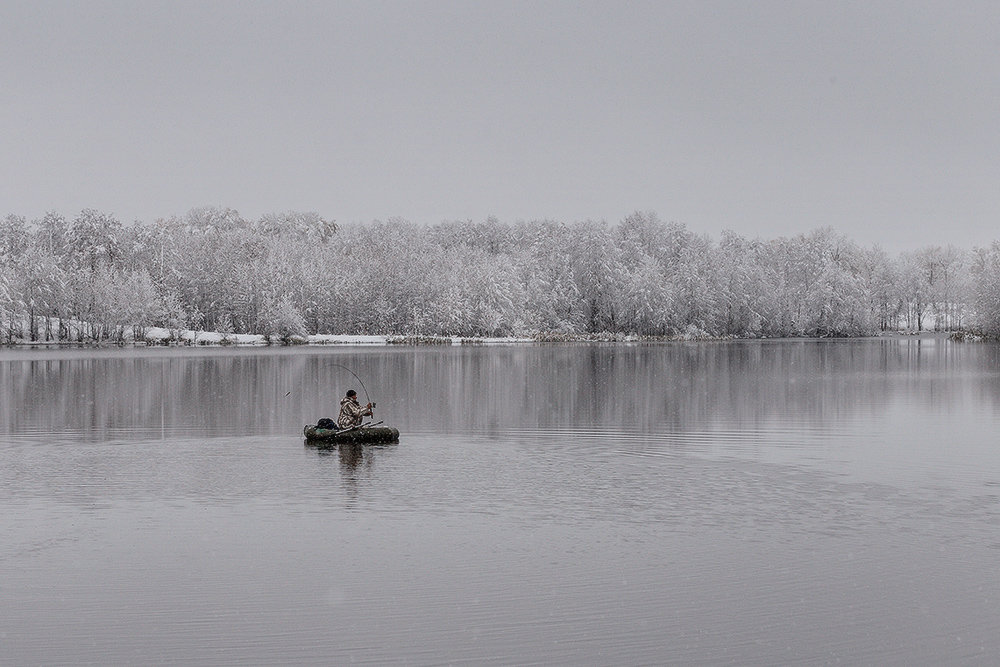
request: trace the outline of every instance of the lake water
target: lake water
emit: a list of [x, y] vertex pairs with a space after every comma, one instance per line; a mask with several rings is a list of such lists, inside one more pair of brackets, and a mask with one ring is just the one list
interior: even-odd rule
[[[879, 340], [473, 347], [1, 351], [0, 360], [0, 664], [569, 664], [997, 664], [1000, 654], [1000, 347], [932, 338]], [[362, 388], [341, 365], [360, 375], [381, 419], [402, 430], [399, 445], [318, 449], [303, 443], [302, 425], [332, 415], [345, 390]]]

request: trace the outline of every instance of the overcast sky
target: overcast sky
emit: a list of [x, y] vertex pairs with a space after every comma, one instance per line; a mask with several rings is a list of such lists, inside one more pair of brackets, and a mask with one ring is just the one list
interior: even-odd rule
[[403, 217], [416, 222], [467, 219], [619, 220], [633, 210], [648, 210], [716, 238], [724, 230], [768, 238], [829, 225], [866, 245], [878, 243], [891, 250], [933, 244], [982, 245], [1000, 237], [1000, 2], [765, 2], [468, 2], [98, 2], [0, 1], [0, 212], [36, 217], [51, 209], [70, 217], [87, 207], [146, 222], [208, 204], [235, 208], [247, 218], [282, 210], [314, 211], [341, 222]]

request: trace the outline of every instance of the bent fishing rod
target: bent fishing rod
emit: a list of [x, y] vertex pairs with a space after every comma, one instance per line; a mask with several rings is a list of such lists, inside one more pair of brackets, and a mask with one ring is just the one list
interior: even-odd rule
[[369, 394], [365, 385], [361, 378], [349, 368], [343, 365], [334, 363], [333, 366], [341, 368], [345, 370], [353, 376], [358, 382], [362, 388], [365, 394], [366, 402], [374, 409], [375, 405], [371, 400]]

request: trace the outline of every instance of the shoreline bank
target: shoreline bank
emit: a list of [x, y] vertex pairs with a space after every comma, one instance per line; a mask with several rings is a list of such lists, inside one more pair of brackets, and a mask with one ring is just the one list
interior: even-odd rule
[[895, 331], [868, 336], [847, 337], [825, 336], [813, 336], [770, 338], [743, 338], [688, 335], [676, 336], [651, 336], [616, 334], [543, 334], [531, 337], [491, 337], [316, 334], [278, 339], [261, 334], [221, 334], [217, 332], [171, 331], [164, 329], [151, 329], [143, 339], [126, 338], [119, 341], [30, 341], [11, 343], [3, 346], [12, 349], [104, 348], [125, 347], [228, 347], [335, 346], [419, 346], [442, 345], [454, 346], [471, 345], [514, 345], [576, 343], [588, 344], [599, 343], [650, 343], [762, 341], [786, 340], [799, 341], [825, 341], [897, 338], [947, 339], [959, 342], [977, 342], [987, 340], [984, 336], [971, 332], [960, 331], [952, 332], [925, 331], [919, 332]]

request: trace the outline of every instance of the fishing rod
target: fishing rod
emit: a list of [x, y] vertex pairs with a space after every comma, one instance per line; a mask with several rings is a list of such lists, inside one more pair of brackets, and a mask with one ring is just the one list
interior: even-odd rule
[[358, 430], [362, 430], [367, 428], [371, 428], [380, 425], [384, 423], [384, 421], [379, 421], [377, 422], [370, 422], [338, 431], [336, 435], [342, 435], [346, 433]]
[[341, 368], [345, 370], [351, 374], [359, 383], [365, 393], [366, 398], [366, 402], [374, 408], [374, 405], [371, 400], [368, 391], [360, 377], [350, 369], [343, 365], [334, 363], [333, 366]]

